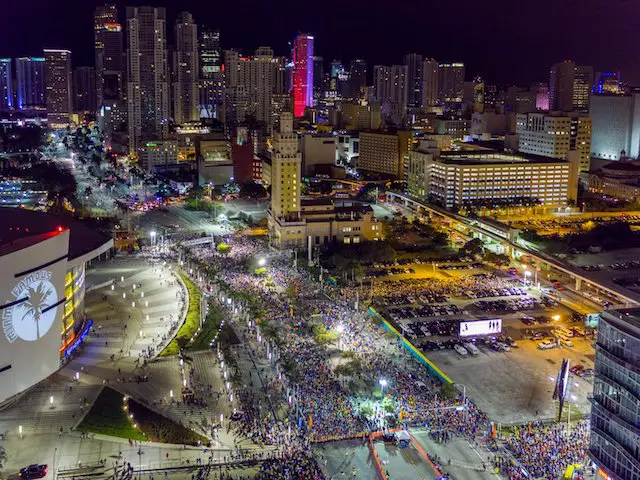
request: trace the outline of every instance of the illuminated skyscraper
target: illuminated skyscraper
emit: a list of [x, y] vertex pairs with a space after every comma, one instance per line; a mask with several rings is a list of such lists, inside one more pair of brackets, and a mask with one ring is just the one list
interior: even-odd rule
[[22, 57], [16, 59], [17, 100], [17, 107], [20, 109], [44, 109], [46, 105], [45, 100], [45, 61], [44, 57]]
[[96, 93], [95, 69], [92, 67], [85, 66], [83, 67], [77, 67], [73, 72], [74, 112], [79, 114], [90, 113], [95, 114], [95, 109], [97, 104]]
[[422, 55], [418, 54], [406, 54], [404, 57], [404, 63], [407, 67], [407, 72], [408, 76], [407, 80], [408, 90], [408, 106], [416, 108], [422, 106], [423, 61]]
[[439, 102], [443, 104], [458, 104], [462, 102], [464, 91], [465, 65], [461, 63], [447, 63], [438, 65], [438, 78]]
[[224, 95], [224, 75], [221, 68], [222, 62], [222, 57], [220, 47], [220, 31], [208, 28], [200, 29], [200, 50], [199, 54], [200, 84], [200, 106], [202, 114], [209, 116], [214, 116], [217, 106], [223, 103]]
[[45, 82], [46, 86], [46, 102], [48, 122], [49, 126], [55, 128], [63, 128], [70, 124], [70, 116], [72, 112], [72, 83], [71, 52], [68, 50], [64, 50], [44, 49], [46, 78]]
[[13, 108], [13, 94], [12, 79], [11, 58], [0, 58], [0, 111], [5, 111]]
[[439, 64], [435, 59], [431, 58], [432, 59], [424, 59], [422, 67], [422, 77], [423, 81], [422, 90], [422, 103], [424, 108], [432, 107], [438, 104], [438, 95], [439, 89], [438, 85], [439, 73]]
[[169, 89], [167, 69], [166, 22], [166, 12], [165, 8], [141, 7], [127, 7], [128, 69], [129, 74], [127, 95], [128, 105], [129, 149], [133, 154], [140, 148], [142, 138], [164, 137], [168, 132], [169, 102]]
[[305, 112], [305, 108], [313, 106], [313, 51], [314, 37], [307, 34], [299, 34], [294, 41], [293, 52], [293, 83], [294, 113], [295, 117], [302, 117]]
[[123, 38], [122, 26], [118, 22], [116, 4], [107, 4], [96, 8], [94, 15], [95, 55], [96, 83], [96, 107], [100, 108], [105, 102], [109, 104], [116, 100], [123, 100], [124, 71]]
[[191, 14], [187, 12], [182, 12], [176, 21], [175, 26], [174, 79], [173, 99], [174, 103], [174, 119], [176, 123], [181, 124], [186, 122], [199, 120], [199, 109], [198, 80], [199, 71], [198, 62], [198, 43], [197, 26], [194, 22]]

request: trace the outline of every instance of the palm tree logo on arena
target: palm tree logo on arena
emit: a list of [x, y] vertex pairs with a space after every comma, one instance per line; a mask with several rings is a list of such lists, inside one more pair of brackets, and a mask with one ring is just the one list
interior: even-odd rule
[[27, 341], [36, 341], [48, 333], [56, 318], [58, 303], [57, 290], [51, 281], [51, 271], [41, 270], [27, 275], [13, 288], [12, 293], [14, 299], [5, 303], [10, 305], [2, 310], [2, 323], [5, 335], [9, 342], [13, 343], [17, 338]]

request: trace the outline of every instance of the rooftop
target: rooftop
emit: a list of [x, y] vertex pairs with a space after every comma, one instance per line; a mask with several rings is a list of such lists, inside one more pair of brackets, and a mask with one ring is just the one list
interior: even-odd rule
[[640, 329], [640, 306], [635, 308], [622, 308], [613, 310], [609, 310], [605, 311], [607, 313], [638, 329]]
[[10, 208], [0, 207], [0, 255], [4, 255], [40, 242], [56, 234], [61, 230], [70, 229], [69, 259], [74, 259], [98, 248], [108, 242], [111, 238], [97, 231], [94, 227], [80, 221], [65, 217], [61, 217], [40, 212], [18, 208]]
[[478, 165], [489, 164], [534, 164], [557, 163], [563, 164], [568, 162], [566, 160], [553, 158], [530, 154], [526, 154], [504, 153], [491, 150], [479, 150], [475, 151], [442, 151], [438, 160], [443, 163], [450, 164]]

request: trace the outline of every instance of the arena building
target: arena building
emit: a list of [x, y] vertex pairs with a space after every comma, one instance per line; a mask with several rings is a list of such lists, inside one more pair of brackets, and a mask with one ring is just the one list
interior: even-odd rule
[[80, 344], [90, 328], [92, 322], [84, 317], [85, 266], [87, 262], [108, 252], [113, 246], [113, 240], [81, 222], [34, 211], [14, 208], [0, 208], [0, 356], [0, 404], [38, 383], [59, 369], [68, 355]]

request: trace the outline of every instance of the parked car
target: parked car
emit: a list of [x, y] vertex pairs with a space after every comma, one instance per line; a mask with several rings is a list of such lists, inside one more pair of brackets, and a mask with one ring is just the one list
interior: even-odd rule
[[463, 342], [463, 347], [472, 355], [477, 355], [479, 354], [479, 350], [473, 343], [469, 342], [465, 342], [464, 344]]
[[33, 464], [28, 466], [21, 469], [19, 473], [20, 478], [26, 480], [36, 479], [43, 478], [47, 475], [48, 470], [48, 466], [45, 464]]
[[549, 341], [547, 341], [549, 340], [538, 343], [538, 344], [537, 348], [541, 350], [553, 349], [554, 348], [557, 346], [555, 342]]
[[454, 347], [454, 349], [459, 355], [463, 356], [467, 356], [468, 352], [467, 351], [462, 345], [458, 344], [457, 343]]

